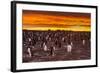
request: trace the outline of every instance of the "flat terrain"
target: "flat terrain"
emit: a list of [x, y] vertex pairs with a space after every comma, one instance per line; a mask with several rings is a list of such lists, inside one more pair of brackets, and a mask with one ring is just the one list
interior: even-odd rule
[[[23, 30], [23, 48], [22, 46], [23, 50], [23, 58], [22, 58], [24, 63], [31, 62], [38, 62], [53, 61], [60, 61], [75, 60], [83, 60], [90, 59], [91, 57], [91, 46], [90, 48], [91, 42], [91, 36], [90, 38], [91, 33], [90, 32], [86, 32], [80, 31], [82, 32], [74, 31], [65, 31], [61, 30], [60, 32], [60, 30], [54, 31], [49, 30], [47, 31], [43, 31], [27, 30]], [[67, 46], [70, 45], [70, 48]]]

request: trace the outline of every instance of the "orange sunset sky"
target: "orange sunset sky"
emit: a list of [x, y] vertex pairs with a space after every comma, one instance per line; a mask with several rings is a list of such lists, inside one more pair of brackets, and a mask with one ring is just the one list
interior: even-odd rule
[[78, 13], [72, 12], [74, 13], [70, 12], [61, 12], [45, 11], [35, 11], [27, 10], [23, 10], [22, 17], [23, 30], [65, 30], [69, 31], [67, 30], [72, 31], [90, 31], [91, 29], [91, 25], [90, 27], [91, 21], [91, 14], [89, 13]]

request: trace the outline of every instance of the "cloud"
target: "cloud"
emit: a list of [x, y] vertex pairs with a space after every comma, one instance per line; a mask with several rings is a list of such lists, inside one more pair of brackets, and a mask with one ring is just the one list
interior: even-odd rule
[[50, 29], [51, 28], [52, 30], [56, 30], [60, 29], [61, 30], [66, 30], [64, 29], [68, 30], [70, 30], [68, 29], [75, 31], [73, 30], [84, 31], [90, 31], [91, 18], [89, 13], [85, 14], [87, 13], [71, 13], [67, 12], [69, 13], [65, 12], [67, 13], [63, 12], [65, 13], [60, 12], [62, 13], [58, 12], [59, 13], [55, 12], [57, 13], [53, 12], [48, 12], [44, 11], [46, 12], [42, 11], [44, 12], [40, 11], [27, 11], [25, 12], [24, 10], [22, 18], [23, 29], [27, 29], [31, 30], [29, 29], [34, 30], [38, 30], [40, 28], [44, 28], [44, 30]]

